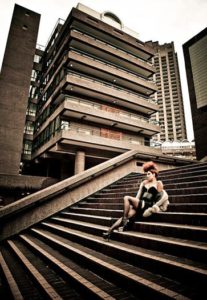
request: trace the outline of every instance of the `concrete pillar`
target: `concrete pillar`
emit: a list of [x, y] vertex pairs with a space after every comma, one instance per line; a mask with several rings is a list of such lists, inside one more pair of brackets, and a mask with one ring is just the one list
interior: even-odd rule
[[85, 170], [85, 152], [81, 151], [77, 151], [75, 159], [75, 168], [74, 173], [75, 175], [80, 173]]

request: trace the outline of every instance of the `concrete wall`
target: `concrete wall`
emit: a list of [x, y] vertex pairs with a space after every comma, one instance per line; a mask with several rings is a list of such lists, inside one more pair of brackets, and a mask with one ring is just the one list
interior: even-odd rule
[[13, 16], [9, 33], [0, 79], [0, 147], [1, 151], [0, 158], [0, 173], [15, 174], [19, 174], [19, 167], [21, 156], [23, 137], [24, 128], [31, 74], [36, 45], [38, 29], [39, 27], [40, 15], [18, 5], [15, 5]]

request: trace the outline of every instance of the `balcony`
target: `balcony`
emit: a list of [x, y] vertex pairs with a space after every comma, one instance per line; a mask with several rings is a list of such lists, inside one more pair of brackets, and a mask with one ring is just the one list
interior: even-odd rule
[[[67, 128], [66, 130], [62, 130], [58, 132], [48, 141], [42, 146], [32, 155], [32, 159], [43, 156], [51, 155], [52, 154], [57, 156], [59, 154], [75, 155], [80, 148], [83, 149], [88, 157], [96, 157], [108, 159], [125, 152], [129, 150], [136, 149], [141, 151], [145, 151], [149, 152], [149, 147], [144, 145], [144, 141], [140, 142], [131, 140], [121, 140], [106, 138], [96, 134], [95, 132], [89, 132], [87, 129], [85, 132], [81, 131], [77, 128], [71, 129]], [[150, 147], [150, 152], [156, 155], [160, 155], [162, 150]]]
[[64, 111], [62, 115], [69, 118], [69, 119], [73, 118], [90, 122], [101, 125], [105, 127], [110, 127], [130, 131], [130, 132], [141, 133], [144, 135], [153, 135], [160, 132], [160, 127], [157, 125], [151, 123], [145, 118], [140, 117], [133, 114], [123, 112], [119, 112], [115, 113], [103, 110], [101, 105], [94, 105], [93, 103], [80, 101], [73, 99], [66, 99], [63, 104], [64, 106]]
[[77, 11], [73, 11], [73, 15], [74, 19], [73, 19], [70, 27], [74, 29], [90, 35], [96, 38], [113, 46], [128, 52], [142, 59], [147, 60], [151, 58], [154, 54], [154, 50], [149, 46], [145, 44], [133, 37], [107, 24], [102, 22], [97, 19], [87, 15], [86, 14], [76, 10]]
[[147, 97], [146, 98], [142, 96], [124, 89], [116, 87], [112, 84], [108, 84], [104, 82], [92, 79], [85, 76], [79, 75], [80, 74], [68, 73], [64, 78], [57, 87], [53, 93], [54, 103], [59, 101], [58, 97], [60, 93], [60, 90], [64, 92], [65, 91], [70, 92], [74, 94], [82, 95], [92, 99], [95, 98], [103, 101], [106, 103], [115, 104], [122, 107], [131, 109], [137, 112], [147, 115], [151, 115], [159, 109], [157, 104], [151, 99]]
[[155, 69], [152, 64], [136, 57], [129, 53], [117, 48], [110, 45], [93, 37], [75, 30], [70, 32], [72, 39], [70, 42], [70, 48], [76, 49], [83, 52], [87, 53], [92, 56], [96, 57], [108, 62], [129, 70], [135, 73], [147, 78], [155, 73]]
[[99, 127], [114, 128], [127, 131], [134, 133], [141, 133], [144, 135], [151, 136], [160, 132], [160, 128], [157, 121], [151, 120], [138, 115], [121, 110], [117, 109], [113, 112], [106, 110], [109, 109], [113, 109], [113, 107], [109, 107], [105, 105], [70, 96], [66, 96], [62, 94], [59, 96], [59, 100], [61, 103], [53, 113], [43, 124], [39, 129], [37, 133], [35, 133], [34, 138], [35, 138], [58, 116], [64, 117], [64, 120], [69, 119], [75, 119], [81, 123], [84, 121], [96, 124], [95, 126], [98, 124]]
[[115, 85], [126, 88], [138, 93], [148, 96], [155, 93], [157, 90], [156, 84], [152, 81], [148, 80], [119, 68], [111, 65], [99, 60], [90, 57], [74, 51], [70, 51], [68, 54], [68, 61], [67, 65], [69, 69], [77, 72], [86, 74], [86, 75], [95, 77], [107, 82], [112, 83]]

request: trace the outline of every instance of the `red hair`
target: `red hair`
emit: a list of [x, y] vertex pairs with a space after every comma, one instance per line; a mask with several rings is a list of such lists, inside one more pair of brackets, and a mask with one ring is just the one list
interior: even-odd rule
[[144, 163], [142, 167], [143, 167], [143, 171], [146, 172], [150, 171], [150, 172], [155, 174], [157, 178], [158, 174], [158, 172], [159, 172], [157, 167], [155, 163], [151, 161], [148, 162]]

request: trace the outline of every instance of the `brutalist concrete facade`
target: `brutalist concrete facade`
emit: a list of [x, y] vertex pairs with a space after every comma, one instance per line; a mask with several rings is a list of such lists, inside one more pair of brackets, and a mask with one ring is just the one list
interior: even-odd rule
[[[118, 155], [132, 149], [149, 149], [149, 142], [151, 137], [160, 131], [159, 123], [150, 121], [150, 116], [158, 110], [158, 104], [151, 98], [157, 89], [156, 85], [153, 81], [153, 76], [155, 69], [151, 61], [154, 54], [152, 47], [140, 41], [135, 33], [124, 26], [117, 16], [110, 12], [101, 14], [79, 4], [77, 8], [73, 8], [64, 24], [57, 24], [42, 56], [39, 61], [41, 68], [36, 73], [36, 83], [32, 88], [29, 101], [37, 104], [32, 141], [31, 156], [29, 160], [23, 155], [25, 172], [33, 171], [37, 174], [64, 178], [79, 172]], [[161, 153], [157, 149], [150, 150]]]
[[30, 83], [31, 72], [33, 67], [33, 63], [36, 46], [40, 17], [40, 15], [36, 13], [18, 5], [15, 5], [4, 57], [1, 74], [0, 75], [0, 127], [0, 174], [12, 174], [17, 175], [19, 172], [23, 140], [23, 136], [28, 99], [28, 91]]
[[190, 99], [194, 131], [196, 151], [198, 161], [207, 157], [206, 137], [207, 131], [207, 28], [206, 28], [184, 44], [183, 47], [185, 62], [188, 84]]
[[170, 141], [182, 141], [187, 139], [186, 127], [184, 113], [184, 109], [182, 93], [180, 78], [179, 67], [177, 56], [177, 54], [175, 51], [173, 42], [160, 45], [158, 42], [148, 42], [154, 49], [156, 53], [154, 59], [153, 57], [155, 68], [156, 68], [155, 79], [158, 89], [156, 96], [157, 101], [159, 106], [159, 111], [154, 117], [160, 124], [161, 129], [161, 133], [155, 136], [154, 135], [154, 139], [161, 142]]

